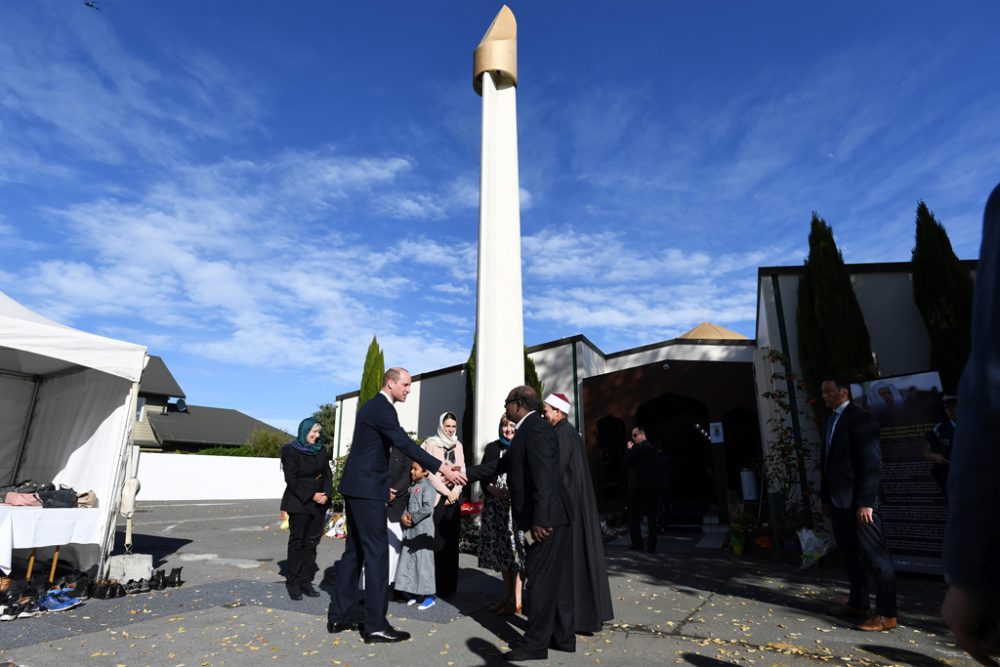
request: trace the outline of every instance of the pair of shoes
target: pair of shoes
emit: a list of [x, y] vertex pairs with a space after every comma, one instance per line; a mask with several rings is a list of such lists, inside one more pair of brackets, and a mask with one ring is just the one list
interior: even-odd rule
[[182, 566], [177, 568], [172, 568], [170, 575], [166, 576], [164, 579], [164, 583], [166, 587], [180, 587], [184, 582], [181, 578]]
[[314, 598], [320, 596], [320, 592], [316, 591], [310, 582], [303, 582], [299, 584], [299, 591], [306, 596]]
[[503, 654], [503, 659], [510, 662], [533, 660], [545, 660], [548, 656], [548, 651], [544, 649], [539, 649], [535, 650], [522, 647], [518, 647]]
[[434, 595], [427, 595], [424, 599], [418, 606], [418, 610], [425, 610], [429, 609], [435, 605], [436, 600]]
[[48, 611], [64, 611], [75, 607], [83, 603], [69, 594], [70, 589], [55, 589], [51, 590], [39, 599], [39, 606]]
[[883, 631], [892, 629], [897, 627], [898, 623], [896, 617], [890, 617], [876, 614], [857, 626], [858, 630], [874, 632], [875, 631]]
[[98, 599], [112, 599], [118, 597], [122, 597], [126, 594], [123, 586], [115, 579], [108, 579], [106, 580], [98, 580], [95, 584], [93, 596]]
[[844, 604], [832, 610], [832, 615], [844, 618], [854, 618], [867, 619], [870, 614], [869, 610], [847, 604]]
[[334, 634], [346, 631], [350, 631], [357, 630], [359, 626], [357, 623], [345, 622], [327, 622], [327, 629], [328, 633]]
[[383, 630], [370, 633], [362, 633], [364, 643], [370, 644], [373, 643], [393, 643], [405, 641], [410, 639], [410, 633], [397, 630], [390, 626]]
[[0, 615], [0, 621], [9, 621], [18, 618], [29, 618], [44, 613], [45, 609], [40, 607], [36, 599], [31, 597], [23, 597], [15, 601], [9, 603]]

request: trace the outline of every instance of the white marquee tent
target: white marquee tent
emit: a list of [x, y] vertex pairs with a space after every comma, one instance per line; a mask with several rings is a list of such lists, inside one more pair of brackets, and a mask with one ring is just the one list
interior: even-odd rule
[[97, 508], [61, 509], [0, 506], [0, 569], [8, 573], [12, 567], [12, 550], [73, 544], [92, 546], [75, 550], [79, 567], [85, 568], [103, 562], [113, 547], [114, 530], [138, 385], [146, 360], [146, 348], [73, 329], [42, 317], [0, 292], [0, 486], [26, 480], [69, 485], [79, 492], [93, 490], [99, 499]]

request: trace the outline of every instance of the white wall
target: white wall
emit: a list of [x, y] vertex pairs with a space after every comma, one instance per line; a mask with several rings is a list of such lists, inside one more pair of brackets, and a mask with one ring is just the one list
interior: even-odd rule
[[143, 452], [139, 459], [138, 478], [142, 487], [137, 497], [141, 501], [182, 500], [277, 499], [282, 496], [285, 486], [279, 458], [262, 458], [194, 455]]

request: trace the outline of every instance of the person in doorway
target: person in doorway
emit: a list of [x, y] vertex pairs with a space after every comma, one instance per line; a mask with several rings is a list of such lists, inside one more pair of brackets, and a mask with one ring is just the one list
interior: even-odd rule
[[463, 484], [467, 481], [463, 474], [427, 453], [409, 438], [400, 426], [394, 403], [405, 401], [410, 391], [412, 381], [409, 373], [403, 368], [391, 368], [384, 374], [382, 390], [362, 406], [358, 413], [352, 442], [345, 466], [340, 489], [345, 501], [348, 529], [344, 554], [337, 564], [335, 592], [328, 612], [327, 631], [333, 634], [358, 627], [351, 621], [358, 594], [359, 571], [363, 566], [365, 574], [365, 624], [361, 634], [365, 643], [398, 642], [409, 639], [409, 633], [393, 629], [386, 617], [388, 606], [388, 541], [387, 537], [388, 455], [390, 447], [398, 449], [430, 471], [441, 472], [450, 483]]
[[317, 547], [322, 537], [326, 513], [332, 494], [332, 475], [327, 454], [322, 445], [321, 426], [314, 418], [305, 418], [299, 425], [297, 438], [286, 444], [281, 451], [281, 465], [286, 485], [279, 508], [288, 515], [289, 533], [285, 570], [287, 593], [292, 600], [301, 600], [303, 596], [318, 597], [318, 593], [311, 584], [317, 570]]
[[[628, 519], [631, 541], [630, 550], [644, 550], [650, 553], [655, 552], [657, 541], [657, 514], [661, 481], [657, 473], [657, 452], [649, 441], [644, 427], [636, 425], [632, 430], [624, 461], [629, 471]], [[641, 527], [643, 517], [646, 517], [648, 537], [644, 542]]]
[[[460, 505], [463, 486], [448, 481], [441, 474], [431, 476], [430, 482], [439, 493], [434, 510], [435, 542], [435, 563], [437, 594], [444, 597], [450, 597], [456, 591], [459, 565], [459, 545], [461, 529]], [[437, 434], [425, 440], [422, 448], [448, 466], [465, 470], [465, 462], [463, 444], [457, 438], [457, 418], [453, 412], [445, 412], [439, 416]]]
[[614, 618], [602, 535], [591, 473], [583, 440], [567, 419], [571, 406], [565, 394], [554, 393], [545, 398], [544, 411], [546, 419], [555, 430], [559, 446], [559, 462], [564, 486], [573, 500], [571, 524], [573, 559], [574, 619], [576, 633], [591, 634], [600, 631], [604, 622]]
[[[878, 423], [872, 414], [850, 402], [850, 383], [845, 378], [830, 378], [821, 384], [821, 398], [832, 412], [827, 422], [821, 492], [823, 513], [831, 518], [835, 540], [841, 553], [850, 582], [850, 595], [847, 603], [835, 611], [836, 615], [864, 619], [856, 628], [865, 631], [882, 631], [897, 627], [897, 608], [894, 565], [885, 543], [878, 500], [882, 466]], [[874, 571], [876, 582], [876, 604], [874, 615], [869, 612], [870, 600], [866, 567]]]

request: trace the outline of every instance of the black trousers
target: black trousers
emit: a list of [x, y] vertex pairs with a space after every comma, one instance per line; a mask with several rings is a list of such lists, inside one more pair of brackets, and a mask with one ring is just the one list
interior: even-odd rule
[[861, 523], [857, 518], [857, 508], [831, 508], [831, 518], [835, 539], [842, 556], [850, 583], [850, 595], [848, 604], [853, 607], [867, 610], [870, 606], [869, 571], [874, 574], [876, 585], [876, 597], [875, 614], [891, 617], [897, 616], [897, 609], [894, 565], [885, 543], [879, 510], [874, 509], [872, 524]]
[[525, 597], [527, 604], [527, 625], [523, 646], [532, 650], [546, 650], [551, 647], [557, 647], [563, 650], [575, 649], [572, 534], [571, 526], [555, 526], [549, 537], [526, 548], [525, 577]]
[[328, 621], [332, 623], [352, 622], [353, 609], [358, 597], [360, 570], [364, 567], [365, 579], [365, 629], [367, 633], [386, 630], [389, 626], [386, 616], [388, 608], [388, 538], [386, 502], [380, 500], [345, 497], [345, 508], [347, 519], [347, 535], [344, 554], [337, 564], [336, 571], [335, 591], [328, 611]]
[[325, 513], [288, 513], [289, 529], [286, 569], [286, 580], [288, 584], [311, 583], [318, 569], [316, 564], [317, 554], [317, 547], [321, 539], [323, 532]]
[[[657, 539], [657, 515], [659, 507], [659, 494], [650, 492], [630, 492], [628, 506], [628, 521], [632, 545], [640, 548], [644, 546], [649, 551], [655, 551]], [[642, 536], [641, 525], [643, 516], [647, 518], [649, 535], [645, 543]]]
[[457, 589], [459, 562], [459, 546], [461, 527], [460, 504], [445, 505], [443, 496], [435, 507], [433, 518], [435, 526], [435, 546], [434, 550], [436, 595], [447, 597], [453, 595]]

